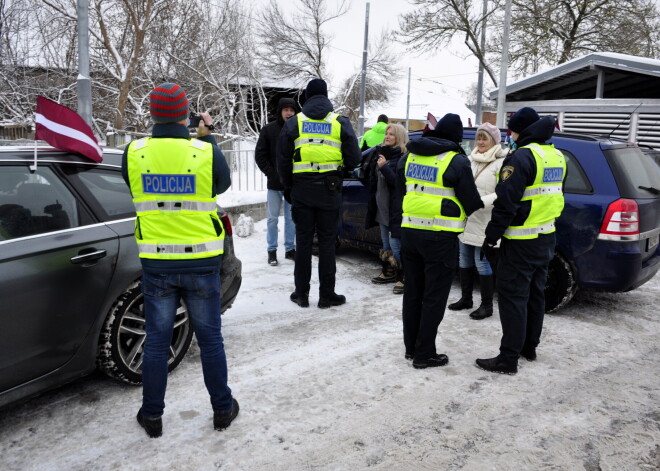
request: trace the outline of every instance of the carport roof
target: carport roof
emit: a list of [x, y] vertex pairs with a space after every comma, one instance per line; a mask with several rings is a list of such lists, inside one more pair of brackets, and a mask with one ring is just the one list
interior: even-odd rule
[[[593, 53], [565, 63], [546, 71], [510, 84], [506, 89], [506, 101], [527, 101], [602, 98], [660, 98], [660, 60], [616, 53]], [[490, 99], [497, 99], [498, 90], [496, 89], [490, 93]]]

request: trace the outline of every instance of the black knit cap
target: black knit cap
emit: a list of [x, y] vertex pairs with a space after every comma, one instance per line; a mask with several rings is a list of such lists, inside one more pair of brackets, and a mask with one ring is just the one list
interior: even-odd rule
[[449, 140], [456, 143], [461, 143], [463, 136], [463, 125], [460, 116], [452, 113], [448, 113], [440, 119], [434, 129], [424, 133], [423, 137], [435, 137]]
[[327, 85], [325, 81], [319, 78], [316, 78], [311, 80], [308, 84], [306, 88], [306, 100], [313, 96], [318, 95], [328, 96]]
[[510, 117], [508, 123], [508, 129], [512, 131], [520, 134], [524, 130], [532, 124], [540, 119], [540, 117], [534, 109], [530, 107], [523, 107]]

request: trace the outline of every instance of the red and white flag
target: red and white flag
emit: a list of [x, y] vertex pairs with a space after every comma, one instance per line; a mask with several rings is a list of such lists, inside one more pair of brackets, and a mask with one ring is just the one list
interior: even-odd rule
[[101, 162], [103, 153], [89, 125], [74, 111], [49, 99], [42, 96], [37, 96], [37, 105], [35, 119], [35, 139], [41, 139], [57, 149], [77, 153], [97, 162]]
[[437, 120], [433, 114], [429, 112], [427, 112], [427, 119], [426, 124], [422, 132], [426, 132], [430, 130], [434, 130], [437, 125]]

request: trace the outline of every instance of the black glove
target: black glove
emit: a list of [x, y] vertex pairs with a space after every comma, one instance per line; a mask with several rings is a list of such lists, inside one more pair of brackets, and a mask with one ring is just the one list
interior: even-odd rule
[[283, 192], [283, 196], [286, 202], [290, 204], [292, 204], [291, 195], [291, 189], [289, 188], [290, 189], [285, 189]]
[[495, 254], [495, 243], [490, 242], [486, 239], [482, 245], [481, 250], [480, 256], [480, 260], [483, 260], [485, 256], [486, 257], [488, 261], [492, 260]]

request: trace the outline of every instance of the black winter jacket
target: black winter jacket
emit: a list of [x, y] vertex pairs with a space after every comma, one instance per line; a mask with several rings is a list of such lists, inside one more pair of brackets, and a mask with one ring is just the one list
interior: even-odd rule
[[[455, 151], [460, 154], [454, 156], [443, 176], [443, 185], [454, 189], [457, 198], [468, 216], [484, 206], [475, 184], [469, 160], [460, 145], [451, 141], [434, 137], [422, 137], [408, 141], [407, 148], [410, 153], [422, 156], [435, 156], [450, 151]], [[406, 189], [405, 165], [409, 154], [399, 159], [397, 170], [398, 182], [401, 192], [405, 197]], [[460, 216], [460, 209], [452, 200], [444, 199], [442, 203], [441, 212], [442, 216], [456, 217]], [[452, 236], [458, 233], [447, 233]]]
[[501, 238], [508, 227], [522, 225], [529, 215], [531, 208], [531, 201], [520, 201], [527, 186], [533, 184], [537, 171], [535, 157], [530, 149], [520, 148], [531, 143], [542, 145], [551, 138], [555, 128], [555, 118], [551, 116], [545, 116], [521, 132], [517, 142], [518, 149], [505, 158], [500, 171], [500, 178], [495, 190], [497, 197], [494, 203], [491, 219], [485, 231], [487, 243], [494, 244]]
[[282, 117], [282, 108], [291, 107], [298, 111], [298, 107], [293, 99], [289, 98], [283, 98], [279, 100], [275, 120], [268, 123], [261, 129], [255, 150], [255, 160], [258, 167], [267, 176], [267, 188], [271, 190], [283, 191], [284, 187], [280, 181], [279, 175], [277, 169], [277, 147], [280, 133], [285, 121]]
[[377, 225], [376, 218], [378, 211], [376, 196], [378, 185], [378, 175], [379, 171], [384, 177], [389, 191], [389, 219], [388, 226], [393, 238], [401, 238], [402, 205], [403, 197], [401, 185], [397, 185], [397, 165], [402, 155], [400, 147], [395, 147], [390, 147], [392, 154], [386, 164], [379, 168], [376, 162], [378, 158], [378, 147], [367, 157], [368, 161], [365, 170], [365, 183], [369, 190], [369, 197], [365, 224], [367, 229]]
[[[295, 150], [294, 142], [299, 136], [297, 116], [288, 120], [284, 125], [280, 134], [277, 161], [277, 167], [281, 182], [286, 190], [291, 189], [292, 202], [329, 209], [338, 209], [341, 203], [341, 182], [336, 190], [328, 190], [328, 179], [343, 178], [343, 172], [326, 172], [320, 173], [308, 172], [293, 174], [293, 160], [299, 158], [299, 152]], [[361, 152], [352, 126], [348, 118], [341, 116], [337, 119], [341, 125], [341, 148], [344, 164], [344, 171], [352, 170], [360, 164], [361, 158]], [[333, 111], [333, 106], [327, 97], [322, 95], [316, 95], [309, 98], [303, 106], [302, 113], [313, 119], [323, 119], [329, 112]]]

